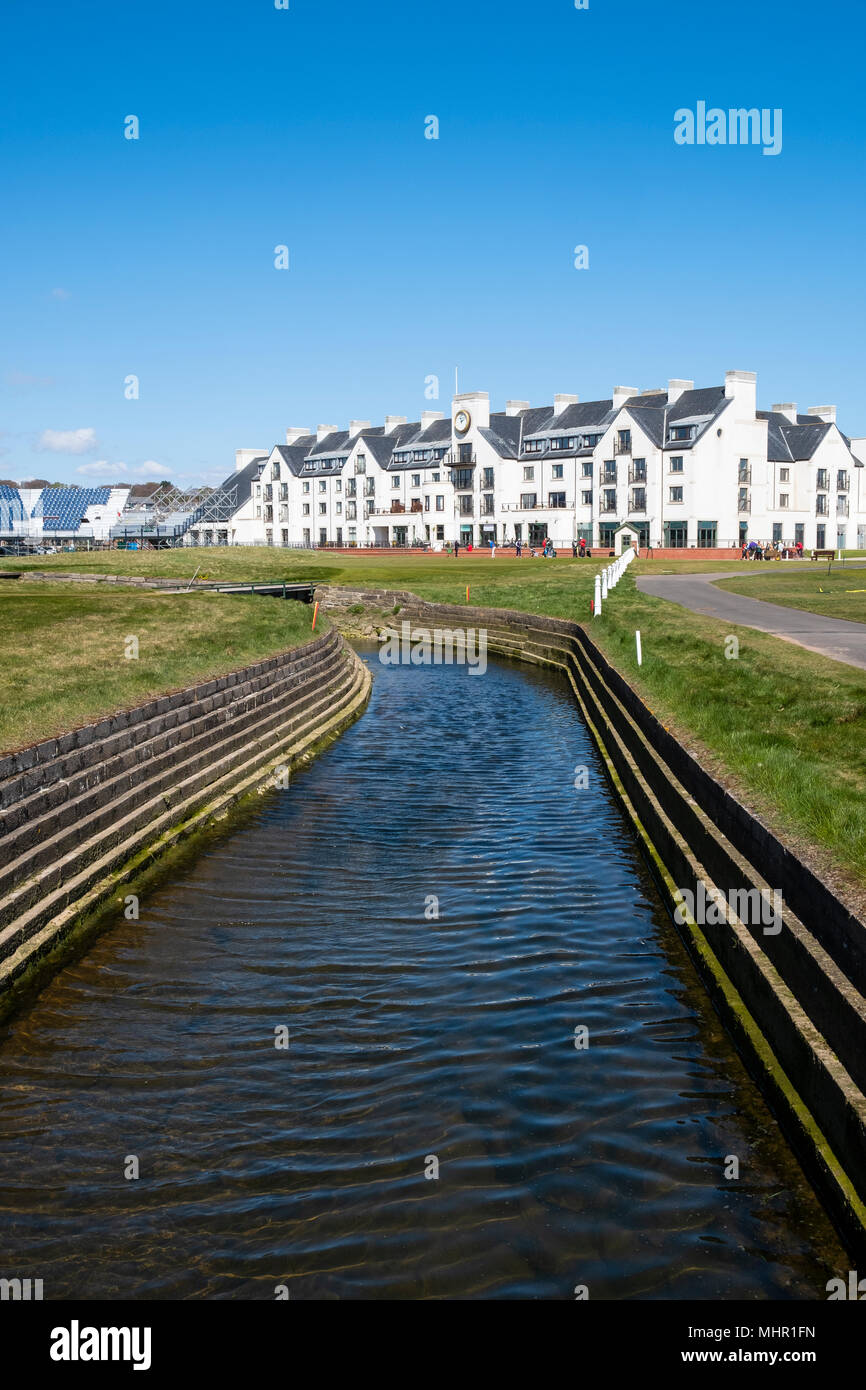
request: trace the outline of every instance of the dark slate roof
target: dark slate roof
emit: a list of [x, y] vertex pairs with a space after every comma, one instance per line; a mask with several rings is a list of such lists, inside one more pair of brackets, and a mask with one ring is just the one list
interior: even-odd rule
[[364, 432], [362, 438], [365, 445], [380, 467], [384, 468], [388, 466], [394, 447], [394, 435], [388, 435], [372, 436]]
[[220, 486], [220, 490], [225, 489], [237, 488], [237, 508], [241, 506], [250, 498], [252, 491], [252, 486], [258, 476], [260, 467], [267, 459], [264, 455], [254, 459], [242, 469], [233, 471]]
[[502, 458], [519, 458], [522, 422], [520, 415], [509, 416], [503, 412], [498, 412], [491, 415], [489, 428], [482, 428], [479, 432]]
[[724, 385], [707, 388], [701, 388], [685, 391], [668, 410], [668, 424], [675, 424], [677, 420], [701, 415], [714, 416], [727, 404]]
[[342, 454], [347, 455], [351, 452], [354, 441], [350, 436], [348, 430], [332, 432], [319, 442], [316, 442], [310, 452], [311, 457], [319, 456], [330, 457]]
[[778, 462], [801, 461], [810, 459], [825, 436], [832, 426], [828, 423], [817, 420], [813, 423], [801, 424], [792, 424], [785, 415], [778, 412], [756, 412], [758, 419], [766, 419], [768, 427], [768, 460]]
[[293, 445], [281, 445], [275, 446], [277, 452], [295, 476], [299, 476], [303, 470], [303, 466], [311, 450], [312, 446], [316, 441], [316, 436], [312, 434], [300, 437]]
[[664, 414], [663, 409], [646, 407], [646, 405], [631, 405], [627, 404], [628, 413], [654, 446], [659, 447], [663, 444], [664, 428]]

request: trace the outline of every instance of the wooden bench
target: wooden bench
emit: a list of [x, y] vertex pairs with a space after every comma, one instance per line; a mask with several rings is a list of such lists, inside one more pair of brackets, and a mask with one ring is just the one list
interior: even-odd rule
[[835, 549], [811, 549], [810, 560], [825, 559], [832, 560], [836, 558], [836, 553]]

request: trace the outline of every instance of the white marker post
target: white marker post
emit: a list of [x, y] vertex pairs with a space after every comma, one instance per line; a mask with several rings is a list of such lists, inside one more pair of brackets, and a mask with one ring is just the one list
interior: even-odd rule
[[636, 630], [635, 634], [636, 642], [637, 663], [639, 667], [642, 665], [642, 652], [641, 635], [639, 630]]
[[597, 617], [601, 615], [602, 607], [602, 595], [601, 578], [598, 572], [595, 577], [595, 587], [593, 617]]

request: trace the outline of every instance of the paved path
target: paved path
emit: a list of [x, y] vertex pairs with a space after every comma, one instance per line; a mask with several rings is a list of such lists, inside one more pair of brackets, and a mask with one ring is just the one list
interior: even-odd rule
[[[637, 587], [642, 591], [676, 603], [694, 612], [763, 631], [849, 665], [866, 669], [866, 624], [827, 617], [807, 611], [785, 607], [718, 588], [712, 581], [737, 577], [729, 571], [704, 574], [688, 574], [656, 576], [642, 575], [636, 579]], [[758, 588], [761, 581], [759, 575], [749, 576]]]

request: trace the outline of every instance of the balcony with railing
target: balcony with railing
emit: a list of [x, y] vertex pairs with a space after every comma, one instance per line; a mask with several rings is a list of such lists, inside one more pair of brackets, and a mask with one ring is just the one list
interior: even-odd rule
[[615, 466], [603, 468], [600, 475], [600, 481], [602, 485], [610, 484], [615, 485], [617, 481], [617, 471]]
[[745, 489], [740, 489], [738, 496], [738, 513], [751, 513], [751, 497], [749, 492]]
[[645, 484], [647, 480], [647, 466], [645, 461], [633, 463], [630, 467], [628, 474], [628, 480], [630, 484]]
[[450, 453], [442, 461], [443, 464], [453, 468], [459, 468], [474, 467], [477, 461], [475, 453], [468, 453], [465, 455]]
[[455, 489], [459, 491], [472, 490], [474, 487], [474, 474], [471, 468], [463, 467], [451, 469], [451, 482]]
[[849, 514], [849, 501], [847, 497], [843, 496], [839, 496], [837, 499], [836, 511], [837, 515], [847, 517]]
[[364, 493], [365, 497], [370, 498], [375, 497], [375, 478], [368, 478], [365, 484]]
[[615, 514], [617, 510], [616, 495], [615, 491], [603, 492], [601, 495], [599, 512], [606, 515]]
[[817, 488], [820, 492], [829, 488], [829, 469], [819, 469], [817, 473]]
[[615, 455], [630, 455], [632, 447], [631, 436], [630, 431], [620, 431], [617, 435], [614, 446], [614, 451]]
[[816, 497], [816, 515], [825, 516], [829, 514], [828, 499], [826, 495], [818, 494]]
[[738, 466], [738, 483], [741, 484], [750, 485], [752, 481], [752, 473], [751, 466], [747, 464]]
[[350, 498], [355, 498], [357, 494], [356, 478], [348, 478], [346, 481], [346, 496]]
[[837, 490], [842, 491], [849, 491], [849, 473], [845, 470], [839, 470], [837, 474]]
[[646, 502], [646, 490], [643, 488], [634, 488], [631, 493], [629, 505], [629, 514], [645, 514], [647, 509]]

